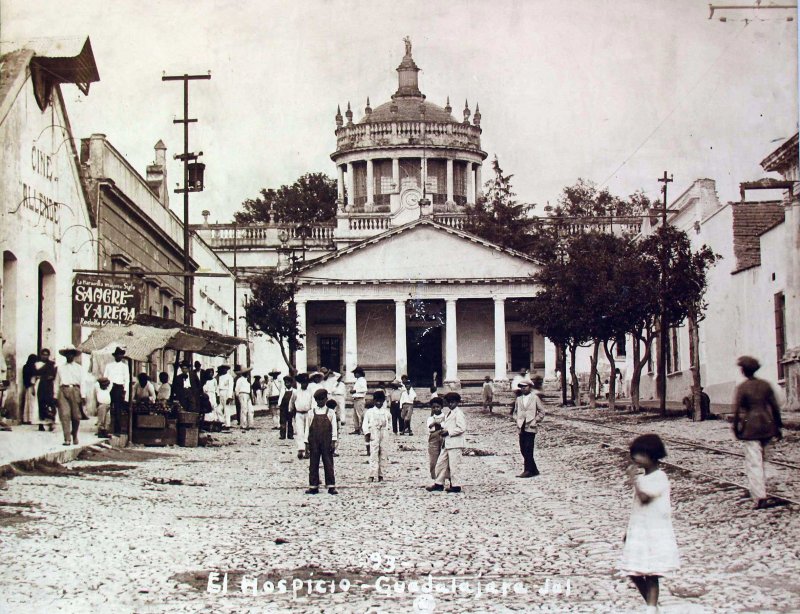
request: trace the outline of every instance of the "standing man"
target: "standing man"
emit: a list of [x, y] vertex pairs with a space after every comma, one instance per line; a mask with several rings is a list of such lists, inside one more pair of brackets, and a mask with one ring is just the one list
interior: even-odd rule
[[358, 366], [352, 372], [356, 378], [351, 392], [353, 400], [353, 414], [354, 430], [351, 434], [361, 435], [361, 425], [364, 413], [365, 399], [368, 388], [364, 370]]
[[449, 476], [450, 484], [446, 491], [450, 493], [461, 493], [459, 466], [465, 445], [466, 418], [463, 412], [459, 406], [461, 398], [458, 392], [450, 392], [445, 395], [445, 401], [448, 405], [449, 411], [442, 421], [442, 429], [439, 434], [443, 439], [443, 446], [435, 467], [436, 474], [435, 483], [426, 488], [429, 492], [445, 490], [444, 486], [445, 481]]
[[230, 428], [230, 419], [233, 413], [234, 405], [228, 405], [233, 396], [233, 379], [229, 372], [231, 368], [226, 363], [217, 367], [217, 390], [219, 398], [220, 410], [223, 414], [224, 418], [224, 423], [227, 428]]
[[294, 402], [295, 422], [294, 427], [295, 437], [297, 444], [298, 459], [303, 459], [306, 452], [307, 434], [306, 430], [307, 426], [306, 416], [312, 408], [313, 398], [309, 388], [309, 378], [308, 373], [300, 373], [295, 378], [300, 387], [295, 390]]
[[743, 442], [745, 455], [745, 469], [748, 480], [751, 497], [756, 501], [756, 509], [767, 508], [766, 478], [764, 464], [768, 451], [768, 447], [773, 438], [782, 439], [782, 421], [778, 404], [772, 387], [767, 381], [756, 378], [755, 373], [760, 367], [758, 360], [749, 356], [741, 356], [737, 362], [746, 380], [737, 386], [733, 402], [734, 410], [733, 430], [736, 438]]
[[252, 369], [249, 367], [239, 372], [240, 377], [236, 380], [235, 385], [234, 392], [239, 401], [240, 411], [240, 427], [242, 431], [248, 430], [254, 428], [254, 411], [251, 397], [252, 391], [249, 376]]
[[524, 472], [516, 477], [527, 478], [538, 476], [539, 472], [534, 459], [534, 444], [538, 426], [545, 417], [544, 407], [540, 395], [543, 380], [541, 376], [536, 375], [531, 379], [524, 379], [519, 382], [520, 393], [515, 402], [516, 419], [519, 430], [519, 440], [520, 450], [524, 460]]
[[128, 363], [123, 361], [126, 352], [123, 347], [117, 346], [112, 355], [114, 358], [114, 362], [108, 363], [105, 367], [103, 376], [109, 380], [111, 384], [112, 432], [118, 435], [122, 433], [121, 419], [123, 410], [127, 407], [128, 396], [131, 378]]
[[78, 444], [78, 434], [82, 413], [82, 408], [85, 402], [85, 392], [83, 388], [84, 372], [80, 364], [74, 361], [79, 352], [72, 344], [58, 351], [66, 359], [66, 363], [57, 369], [56, 386], [59, 418], [62, 426], [64, 441], [63, 446], [70, 446], [70, 435], [73, 444]]
[[279, 420], [279, 435], [280, 439], [294, 439], [293, 416], [293, 412], [295, 391], [294, 382], [288, 374], [283, 379], [282, 393], [278, 402]]
[[416, 399], [416, 393], [412, 386], [412, 382], [407, 376], [403, 376], [402, 382], [404, 386], [401, 392], [400, 402], [401, 410], [402, 430], [401, 434], [413, 435], [411, 428], [411, 423], [413, 412], [414, 403]]
[[527, 373], [527, 369], [523, 368], [519, 370], [519, 374], [515, 375], [512, 379], [511, 385], [511, 389], [512, 393], [519, 394], [519, 383], [523, 380], [528, 379]]

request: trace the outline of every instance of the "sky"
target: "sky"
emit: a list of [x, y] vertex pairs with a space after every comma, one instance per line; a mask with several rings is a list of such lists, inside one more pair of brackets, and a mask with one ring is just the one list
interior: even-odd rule
[[[721, 201], [738, 200], [738, 182], [765, 176], [758, 162], [798, 130], [797, 21], [785, 21], [797, 11], [724, 11], [710, 20], [707, 0], [475, 0], [431, 1], [153, 0], [0, 0], [0, 52], [23, 46], [50, 50], [65, 40], [77, 49], [89, 35], [101, 78], [85, 97], [72, 84], [63, 87], [75, 138], [102, 132], [142, 175], [154, 158], [153, 145], [162, 138], [169, 158], [182, 149], [182, 127], [171, 120], [182, 115], [182, 83], [161, 82], [161, 74], [211, 74], [211, 80], [190, 83], [190, 116], [200, 120], [190, 128], [190, 149], [204, 152], [206, 191], [191, 196], [191, 223], [202, 222], [201, 210], [210, 210], [210, 221], [228, 222], [244, 200], [256, 196], [261, 188], [290, 183], [307, 171], [337, 175], [329, 156], [334, 151], [336, 106], [351, 103], [357, 122], [369, 97], [373, 108], [388, 100], [397, 87], [396, 68], [404, 54], [403, 36], [411, 36], [422, 91], [430, 102], [443, 106], [448, 95], [458, 119], [467, 99], [472, 111], [480, 104], [483, 149], [490, 155], [482, 176], [490, 177], [489, 161], [496, 155], [521, 201], [543, 205], [556, 203], [563, 188], [581, 178], [593, 180], [623, 197], [641, 188], [652, 198], [660, 198], [658, 179], [665, 170], [673, 174], [670, 202], [699, 178], [715, 178]], [[171, 161], [167, 173], [173, 189], [181, 177], [180, 163]], [[172, 195], [173, 209], [180, 205], [179, 195]]]

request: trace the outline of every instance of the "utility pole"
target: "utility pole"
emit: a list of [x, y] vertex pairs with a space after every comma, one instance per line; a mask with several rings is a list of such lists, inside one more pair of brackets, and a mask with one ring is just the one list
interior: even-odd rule
[[[184, 109], [183, 118], [173, 120], [173, 123], [182, 123], [184, 127], [184, 148], [183, 153], [173, 157], [183, 161], [184, 170], [183, 175], [183, 187], [175, 190], [175, 193], [182, 193], [184, 202], [183, 227], [183, 265], [184, 273], [190, 273], [190, 241], [189, 218], [189, 193], [203, 190], [203, 181], [202, 176], [204, 165], [195, 162], [202, 153], [194, 154], [189, 152], [189, 124], [197, 122], [197, 119], [188, 118], [188, 105], [189, 81], [196, 80], [209, 80], [212, 76], [208, 73], [204, 75], [185, 75], [162, 76], [162, 81], [183, 81]], [[192, 325], [193, 295], [193, 278], [189, 275], [184, 275], [184, 324]], [[194, 162], [192, 169], [200, 173], [194, 177], [190, 183], [190, 160]]]
[[[233, 274], [234, 278], [233, 289], [233, 307], [234, 329], [233, 331], [234, 337], [238, 337], [238, 311], [237, 286], [238, 282], [237, 265], [237, 246], [238, 224], [234, 221], [233, 248]], [[238, 345], [237, 348], [234, 352], [234, 364], [238, 364]]]
[[[657, 382], [661, 416], [666, 414], [666, 376], [668, 333], [666, 322], [666, 289], [667, 251], [668, 247], [665, 240], [661, 247], [660, 262], [661, 271], [660, 288], [659, 347]], [[667, 221], [667, 193], [668, 183], [673, 182], [673, 176], [664, 171], [663, 176], [658, 178], [658, 182], [663, 183], [663, 197], [661, 214], [662, 222], [662, 233], [666, 233]]]

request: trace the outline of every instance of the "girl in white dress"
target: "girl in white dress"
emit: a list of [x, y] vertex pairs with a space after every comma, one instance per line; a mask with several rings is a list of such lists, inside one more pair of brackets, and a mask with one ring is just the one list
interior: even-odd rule
[[659, 577], [680, 568], [678, 550], [671, 519], [670, 486], [666, 474], [659, 467], [659, 461], [667, 455], [663, 442], [657, 435], [649, 434], [635, 438], [630, 447], [630, 453], [634, 464], [629, 467], [627, 473], [634, 492], [632, 508], [620, 565], [621, 573], [630, 577], [647, 604], [647, 612], [656, 614], [659, 594]]

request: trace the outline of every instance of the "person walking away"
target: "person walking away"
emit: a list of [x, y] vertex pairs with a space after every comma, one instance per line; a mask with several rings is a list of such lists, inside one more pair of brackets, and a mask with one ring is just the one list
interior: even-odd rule
[[299, 388], [295, 391], [294, 402], [294, 409], [295, 417], [294, 432], [297, 445], [298, 459], [303, 459], [306, 454], [306, 449], [307, 435], [306, 431], [307, 425], [307, 414], [311, 411], [314, 400], [308, 389], [309, 385], [309, 378], [308, 373], [299, 373], [296, 378]]
[[22, 369], [22, 380], [24, 392], [21, 424], [32, 424], [35, 419], [38, 423], [38, 411], [36, 391], [38, 380], [36, 364], [40, 358], [34, 354], [30, 354]]
[[765, 469], [764, 465], [772, 438], [782, 439], [782, 421], [779, 407], [773, 389], [767, 381], [756, 378], [755, 374], [761, 366], [758, 360], [750, 356], [741, 356], [737, 362], [746, 380], [736, 387], [733, 404], [734, 408], [733, 430], [736, 438], [743, 442], [745, 457], [745, 468], [751, 496], [756, 502], [756, 509], [762, 509], [768, 506]]
[[376, 480], [380, 482], [384, 480], [388, 462], [387, 452], [389, 430], [392, 420], [391, 414], [386, 406], [386, 396], [384, 391], [374, 391], [373, 396], [373, 407], [365, 412], [362, 427], [371, 449], [370, 458], [370, 483]]
[[396, 379], [390, 383], [389, 402], [392, 420], [392, 429], [394, 434], [397, 435], [398, 431], [402, 432], [402, 427], [401, 408], [400, 401], [402, 394], [401, 384], [400, 380]]
[[630, 453], [633, 463], [627, 470], [628, 481], [634, 492], [631, 513], [619, 566], [621, 574], [628, 576], [641, 594], [647, 606], [647, 612], [658, 613], [659, 578], [680, 568], [680, 559], [671, 519], [670, 485], [666, 474], [659, 468], [659, 463], [667, 454], [662, 440], [655, 434], [647, 434], [638, 437], [631, 442]]
[[131, 378], [129, 366], [123, 359], [126, 353], [125, 348], [117, 346], [112, 354], [114, 361], [109, 363], [105, 366], [103, 376], [109, 380], [111, 385], [111, 392], [112, 432], [115, 434], [121, 434], [124, 426], [121, 424], [122, 414], [127, 408]]
[[230, 373], [230, 369], [229, 365], [220, 365], [217, 369], [217, 388], [220, 408], [223, 415], [224, 424], [226, 428], [230, 428], [231, 424], [231, 418], [236, 405], [229, 403], [233, 397], [233, 379]]
[[485, 376], [484, 381], [482, 388], [482, 395], [483, 409], [489, 411], [489, 413], [492, 413], [493, 402], [494, 392], [494, 388], [490, 376]]
[[282, 439], [294, 439], [293, 414], [293, 402], [295, 393], [294, 386], [294, 380], [288, 375], [283, 377], [283, 383], [282, 392], [278, 403], [279, 421], [279, 438]]
[[55, 381], [57, 373], [56, 365], [50, 358], [50, 349], [42, 348], [39, 354], [39, 360], [36, 364], [37, 382], [36, 392], [37, 410], [32, 416], [34, 424], [38, 424], [38, 431], [44, 431], [46, 426], [49, 431], [54, 431], [54, 419], [57, 414], [57, 404], [55, 392]]
[[78, 435], [82, 413], [81, 409], [85, 401], [85, 392], [83, 386], [84, 372], [80, 364], [74, 361], [79, 352], [74, 346], [69, 345], [58, 351], [65, 358], [67, 362], [58, 369], [56, 379], [56, 384], [59, 419], [61, 423], [64, 439], [63, 445], [78, 444]]
[[519, 444], [524, 463], [524, 472], [516, 477], [527, 478], [538, 476], [539, 472], [534, 459], [534, 450], [535, 438], [539, 427], [545, 416], [544, 406], [539, 393], [542, 385], [542, 377], [537, 375], [532, 380], [526, 379], [519, 382], [520, 395], [515, 402], [516, 421], [519, 431]]
[[240, 427], [243, 432], [254, 428], [254, 411], [251, 399], [252, 391], [249, 376], [252, 369], [250, 367], [240, 371], [240, 377], [236, 380], [235, 385], [234, 392], [239, 401], [240, 409]]
[[426, 422], [429, 435], [428, 444], [429, 464], [429, 468], [431, 479], [436, 480], [436, 464], [442, 448], [442, 440], [441, 433], [444, 416], [442, 412], [444, 401], [438, 396], [430, 399], [431, 413]]
[[449, 493], [461, 493], [459, 466], [465, 445], [466, 417], [459, 406], [461, 398], [458, 392], [449, 392], [444, 397], [449, 409], [442, 422], [442, 429], [440, 433], [443, 440], [443, 446], [435, 467], [436, 475], [434, 484], [427, 487], [427, 491], [444, 491], [444, 481], [449, 477], [451, 486], [446, 489]]
[[94, 392], [97, 409], [97, 436], [103, 438], [108, 437], [110, 429], [109, 411], [111, 403], [110, 384], [108, 378], [100, 376], [94, 386]]
[[361, 434], [361, 424], [363, 417], [365, 406], [365, 399], [368, 388], [364, 370], [360, 367], [356, 367], [352, 372], [356, 379], [353, 386], [351, 393], [353, 401], [353, 430], [351, 434]]
[[416, 393], [412, 386], [412, 381], [406, 378], [404, 388], [401, 392], [400, 404], [401, 406], [401, 417], [403, 425], [403, 432], [409, 436], [413, 435], [411, 428], [411, 421], [413, 413], [413, 406], [416, 399]]
[[309, 487], [304, 493], [309, 494], [318, 494], [320, 482], [319, 475], [319, 465], [321, 460], [324, 468], [325, 484], [329, 494], [338, 494], [335, 485], [334, 462], [333, 454], [336, 448], [338, 436], [337, 420], [335, 410], [326, 407], [327, 397], [327, 391], [319, 388], [314, 394], [313, 402], [315, 406], [304, 415], [306, 423], [304, 431], [304, 441], [309, 462]]
[[346, 385], [343, 380], [343, 375], [338, 373], [334, 373], [335, 377], [335, 382], [329, 394], [335, 401], [337, 405], [336, 410], [337, 416], [340, 422], [339, 427], [344, 428], [346, 421], [346, 411], [345, 402], [347, 391]]

